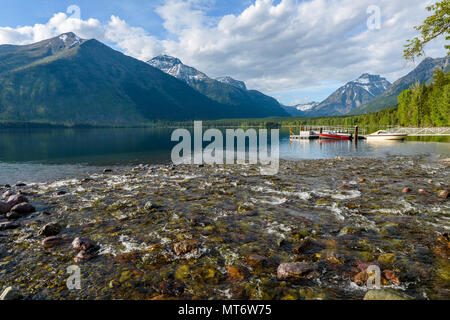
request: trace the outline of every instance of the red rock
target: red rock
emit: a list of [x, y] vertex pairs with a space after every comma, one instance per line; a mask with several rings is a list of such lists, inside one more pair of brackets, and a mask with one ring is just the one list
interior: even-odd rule
[[358, 181], [358, 183], [362, 183], [366, 182], [366, 179], [364, 178], [359, 178]]
[[384, 270], [383, 272], [384, 276], [387, 280], [393, 284], [399, 284], [400, 282], [397, 276], [394, 271], [388, 270]]
[[419, 189], [418, 192], [419, 194], [424, 195], [428, 195], [429, 194], [426, 190], [422, 189]]
[[300, 278], [304, 276], [315, 269], [314, 268], [313, 266], [307, 263], [301, 262], [294, 262], [292, 263], [283, 263], [278, 266], [277, 273], [277, 278], [280, 279], [288, 279], [292, 278], [293, 279]]
[[360, 272], [354, 276], [353, 281], [355, 283], [359, 286], [362, 286], [366, 284], [368, 279], [368, 275], [366, 271], [362, 271]]
[[446, 199], [448, 198], [450, 193], [449, 190], [443, 190], [439, 192], [438, 195], [441, 198]]
[[408, 193], [412, 191], [409, 187], [407, 187], [403, 189], [402, 192], [403, 193]]

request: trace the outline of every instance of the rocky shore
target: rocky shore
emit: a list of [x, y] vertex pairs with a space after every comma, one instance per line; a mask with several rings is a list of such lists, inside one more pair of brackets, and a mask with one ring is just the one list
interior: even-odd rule
[[[108, 170], [78, 179], [53, 181], [46, 183], [26, 183], [0, 187], [0, 299], [450, 299], [450, 242], [449, 161], [433, 161], [425, 157], [393, 157], [386, 159], [351, 158], [301, 161], [281, 161], [279, 175], [261, 177], [258, 165], [204, 166], [189, 165], [175, 166], [140, 166], [127, 170]], [[73, 265], [80, 266], [81, 290], [68, 290], [66, 283], [68, 277], [67, 268]], [[366, 286], [369, 266], [378, 266], [381, 272], [381, 290], [369, 290]]]

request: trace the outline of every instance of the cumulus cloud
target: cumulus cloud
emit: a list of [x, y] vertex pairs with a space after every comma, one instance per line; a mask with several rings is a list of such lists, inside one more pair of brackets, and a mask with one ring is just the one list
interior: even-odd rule
[[[256, 0], [239, 14], [231, 14], [220, 17], [207, 16], [213, 0], [167, 0], [155, 10], [164, 22], [164, 27], [169, 33], [168, 39], [158, 39], [142, 28], [131, 26], [117, 16], [112, 16], [105, 24], [94, 18], [86, 20], [72, 18], [63, 13], [57, 13], [45, 24], [14, 28], [0, 27], [0, 43], [26, 44], [48, 38], [70, 30], [85, 38], [93, 38], [110, 43], [127, 54], [143, 60], [147, 60], [160, 53], [173, 55], [213, 77], [227, 75], [246, 81], [249, 87], [272, 93], [319, 86], [327, 82], [347, 82], [366, 72], [387, 76], [392, 82], [415, 66], [404, 61], [402, 51], [405, 40], [415, 36], [413, 26], [421, 24], [428, 13], [425, 9], [427, 0], [409, 0], [407, 6], [403, 0], [309, 0], [305, 1], [287, 0]], [[368, 30], [366, 23], [369, 17], [366, 9], [373, 4], [381, 9], [381, 30]], [[442, 39], [429, 44], [426, 55], [435, 57], [445, 55]]]

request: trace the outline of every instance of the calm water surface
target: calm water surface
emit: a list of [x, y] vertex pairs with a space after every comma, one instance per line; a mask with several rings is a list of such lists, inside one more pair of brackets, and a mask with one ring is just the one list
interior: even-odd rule
[[[13, 184], [20, 181], [27, 182], [41, 182], [66, 177], [74, 177], [81, 173], [96, 172], [106, 166], [111, 167], [120, 167], [136, 165], [140, 163], [155, 164], [169, 163], [172, 148], [177, 143], [169, 141], [174, 128], [137, 128], [125, 129], [24, 129], [0, 130], [0, 184]], [[405, 155], [409, 156], [422, 155], [450, 157], [450, 139], [446, 137], [410, 140], [403, 142], [371, 142], [361, 139], [356, 147], [352, 142], [344, 141], [329, 141], [309, 140], [290, 142], [288, 131], [280, 131], [280, 158], [285, 159], [316, 159], [333, 158], [337, 156], [378, 157], [385, 157], [393, 155]]]

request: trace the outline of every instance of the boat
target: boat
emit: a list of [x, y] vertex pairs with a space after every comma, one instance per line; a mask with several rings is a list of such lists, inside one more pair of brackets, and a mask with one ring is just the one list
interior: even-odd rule
[[341, 140], [351, 140], [352, 138], [352, 134], [336, 132], [322, 132], [324, 133], [319, 133], [318, 136], [322, 139]]
[[380, 130], [366, 136], [367, 140], [377, 141], [384, 140], [403, 140], [406, 138], [407, 134], [395, 133], [390, 132], [385, 130]]
[[313, 131], [302, 131], [298, 133], [300, 134], [298, 135], [294, 135], [296, 134], [291, 133], [290, 138], [292, 140], [296, 140], [311, 139], [315, 139], [320, 137]]

